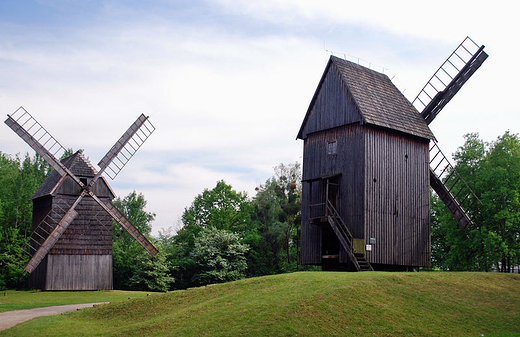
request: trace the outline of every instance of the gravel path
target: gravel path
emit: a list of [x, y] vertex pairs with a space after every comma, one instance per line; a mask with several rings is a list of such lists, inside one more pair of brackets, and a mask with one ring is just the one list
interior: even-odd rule
[[17, 310], [4, 312], [0, 313], [0, 331], [11, 328], [15, 325], [39, 316], [45, 316], [61, 314], [62, 313], [76, 310], [87, 307], [93, 307], [94, 305], [103, 304], [109, 302], [103, 302], [101, 303], [89, 303], [68, 305], [45, 307], [31, 309]]

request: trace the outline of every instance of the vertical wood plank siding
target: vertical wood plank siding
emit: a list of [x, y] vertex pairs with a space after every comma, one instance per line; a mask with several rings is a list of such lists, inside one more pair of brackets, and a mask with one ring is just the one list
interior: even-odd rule
[[47, 281], [45, 290], [108, 290], [112, 289], [112, 255], [69, 255], [61, 254], [59, 255], [48, 255], [47, 272]]
[[[50, 251], [48, 255], [47, 269], [45, 285], [45, 290], [81, 290], [112, 289], [112, 221], [110, 217], [90, 196], [85, 196], [76, 208], [79, 214], [69, 226]], [[69, 195], [59, 195], [54, 198], [53, 217], [60, 220], [77, 196]], [[101, 197], [102, 201], [107, 202], [109, 198]]]
[[321, 87], [314, 100], [307, 122], [303, 131], [303, 138], [306, 138], [308, 134], [349, 124], [361, 121], [361, 116], [356, 106], [353, 102], [350, 92], [346, 89], [336, 66], [332, 64], [325, 76]]
[[[301, 253], [301, 264], [321, 264], [322, 242], [322, 228], [310, 223], [310, 205], [322, 202], [319, 184], [324, 183], [315, 179], [341, 173], [339, 180], [340, 184], [338, 210], [355, 238], [364, 238], [367, 244], [374, 240], [371, 251], [366, 253], [369, 263], [406, 266], [430, 266], [430, 232], [429, 219], [430, 213], [428, 155], [428, 141], [379, 128], [357, 123], [308, 135], [304, 145], [303, 170]], [[327, 155], [327, 143], [332, 140], [337, 141], [337, 155]], [[346, 262], [346, 254], [340, 254], [342, 264]]]
[[[357, 123], [308, 135], [304, 145], [303, 165], [302, 208], [301, 252], [300, 257], [302, 264], [314, 264], [321, 263], [322, 228], [310, 223], [310, 205], [324, 202], [323, 181], [314, 179], [339, 174], [339, 185], [337, 210], [346, 222], [353, 235], [360, 238], [364, 238], [364, 214], [363, 210], [364, 204], [363, 200], [364, 188], [364, 154], [363, 127]], [[334, 139], [337, 143], [337, 153], [333, 155], [327, 155], [327, 144]]]
[[430, 266], [430, 200], [429, 196], [428, 145], [427, 141], [371, 127], [365, 132], [366, 159], [365, 192], [365, 213], [366, 221], [364, 238], [368, 244], [372, 241], [372, 251], [367, 252], [368, 262], [373, 263], [407, 266]]
[[[29, 275], [29, 287], [50, 290], [83, 290], [112, 289], [112, 219], [90, 196], [86, 196], [77, 206], [78, 215], [69, 226], [34, 272]], [[33, 227], [37, 226], [50, 209], [50, 217], [46, 221], [52, 227], [45, 230], [52, 230], [77, 198], [77, 195], [61, 194], [54, 197], [49, 196], [37, 198], [33, 200], [35, 212]], [[101, 197], [102, 202], [110, 202], [110, 197]], [[39, 243], [45, 239], [33, 233]]]

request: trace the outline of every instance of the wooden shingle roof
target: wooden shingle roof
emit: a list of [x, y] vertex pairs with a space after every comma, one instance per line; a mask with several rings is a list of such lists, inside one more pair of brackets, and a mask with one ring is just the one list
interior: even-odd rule
[[[79, 150], [73, 155], [63, 159], [61, 163], [72, 172], [75, 176], [83, 178], [93, 178], [97, 173], [97, 171], [93, 165], [83, 155]], [[52, 171], [48, 178], [43, 182], [35, 193], [31, 196], [30, 200], [49, 195], [53, 195], [58, 186], [62, 183], [63, 179], [57, 171]], [[101, 180], [110, 188], [104, 178], [100, 177]]]
[[[338, 121], [342, 120], [352, 122], [357, 120], [363, 124], [370, 124], [402, 132], [430, 140], [435, 138], [421, 115], [391, 81], [388, 76], [346, 60], [331, 56], [308, 110], [299, 132], [297, 138], [304, 139], [308, 133], [324, 130], [328, 128], [342, 126], [329, 123], [321, 123], [321, 127], [306, 128], [310, 120], [320, 118], [312, 115], [318, 113], [314, 106], [320, 96], [327, 95], [321, 91], [328, 77], [337, 76], [342, 87], [341, 91], [343, 96], [348, 96], [354, 107], [344, 111], [356, 110], [356, 115], [352, 118], [334, 118]], [[345, 113], [341, 111], [335, 113]]]

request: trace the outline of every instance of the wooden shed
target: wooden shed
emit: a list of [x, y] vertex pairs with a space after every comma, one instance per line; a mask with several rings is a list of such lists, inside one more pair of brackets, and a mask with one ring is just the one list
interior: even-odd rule
[[[70, 225], [38, 266], [35, 271], [29, 274], [29, 287], [46, 290], [101, 290], [112, 289], [113, 285], [112, 260], [112, 218], [89, 196], [85, 196], [76, 208], [78, 215]], [[68, 175], [61, 176], [54, 170], [31, 198], [33, 202], [33, 222], [32, 245], [35, 250], [56, 226], [74, 202], [82, 190]], [[76, 153], [60, 162], [86, 185], [96, 175], [96, 170], [80, 152]], [[92, 191], [104, 202], [111, 201], [115, 196], [105, 179], [101, 176], [92, 187]]]
[[324, 270], [404, 270], [411, 268], [430, 265], [430, 202], [429, 143], [434, 137], [423, 118], [386, 75], [331, 55], [296, 138], [304, 140], [301, 242], [300, 260], [302, 264], [321, 265]]

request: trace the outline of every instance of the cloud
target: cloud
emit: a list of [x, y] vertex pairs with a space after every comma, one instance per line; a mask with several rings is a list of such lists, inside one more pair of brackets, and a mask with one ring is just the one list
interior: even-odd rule
[[[484, 8], [464, 2], [437, 2], [426, 8], [410, 1], [392, 2], [295, 1], [195, 1], [187, 3], [160, 1], [142, 3], [120, 1], [100, 2], [79, 2], [61, 1], [38, 1], [30, 11], [30, 20], [23, 20], [24, 8], [1, 8], [0, 20], [0, 111], [10, 113], [22, 104], [66, 147], [83, 148], [93, 163], [97, 162], [141, 112], [147, 114], [157, 129], [111, 185], [120, 197], [134, 189], [144, 192], [150, 211], [157, 213], [154, 231], [174, 224], [196, 195], [222, 179], [238, 190], [252, 191], [272, 175], [274, 165], [301, 160], [303, 143], [294, 140], [329, 56], [328, 50], [340, 55], [362, 60], [363, 64], [385, 69], [408, 98], [412, 99], [438, 67], [468, 33], [480, 43], [488, 43], [490, 58], [432, 125], [447, 154], [461, 144], [462, 133], [486, 129], [494, 138], [515, 122], [514, 84], [504, 83], [503, 77], [515, 78], [518, 71], [510, 68], [518, 48], [511, 42], [513, 11], [502, 10], [502, 3]], [[13, 133], [5, 128], [0, 134], [1, 151], [9, 153], [26, 152], [29, 148]], [[481, 123], [494, 112], [493, 121], [503, 119], [509, 122]]]

